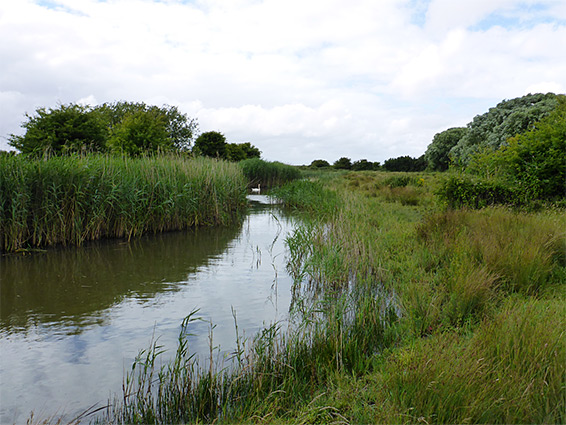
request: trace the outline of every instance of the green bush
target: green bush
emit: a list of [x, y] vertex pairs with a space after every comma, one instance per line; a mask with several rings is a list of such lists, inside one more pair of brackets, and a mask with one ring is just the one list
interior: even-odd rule
[[522, 203], [519, 191], [506, 185], [500, 181], [473, 179], [464, 177], [451, 176], [443, 184], [437, 192], [439, 198], [453, 208], [457, 208], [466, 207], [475, 209], [497, 204], [512, 205], [521, 205]]

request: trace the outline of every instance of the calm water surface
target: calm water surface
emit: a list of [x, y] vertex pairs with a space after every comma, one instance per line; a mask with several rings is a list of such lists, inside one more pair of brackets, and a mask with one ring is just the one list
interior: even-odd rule
[[148, 236], [128, 243], [114, 241], [92, 244], [86, 247], [55, 250], [29, 256], [4, 256], [0, 261], [0, 423], [25, 423], [32, 410], [36, 419], [63, 414], [68, 419], [97, 403], [102, 406], [115, 395], [120, 395], [123, 376], [140, 350], [148, 347], [154, 334], [173, 355], [182, 320], [193, 310], [199, 309], [198, 316], [206, 320], [191, 323], [189, 330], [195, 335], [188, 340], [192, 352], [207, 354], [210, 322], [216, 325], [213, 334], [218, 357], [226, 356], [235, 348], [235, 330], [232, 309], [236, 312], [239, 332], [250, 339], [263, 325], [287, 319], [291, 281], [285, 270], [285, 238], [293, 226], [292, 220], [286, 217], [262, 195], [249, 196], [253, 207], [241, 226], [229, 228], [202, 229]]

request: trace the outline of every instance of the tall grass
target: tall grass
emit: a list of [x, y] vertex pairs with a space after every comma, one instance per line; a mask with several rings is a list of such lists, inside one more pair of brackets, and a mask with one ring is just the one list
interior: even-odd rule
[[270, 188], [282, 185], [296, 179], [300, 178], [300, 173], [299, 168], [278, 162], [270, 162], [262, 160], [258, 158], [252, 158], [239, 162], [239, 165], [249, 182], [250, 186], [256, 186], [259, 184], [265, 188]]
[[202, 158], [190, 159], [176, 157], [155, 157], [136, 159], [109, 156], [61, 157], [44, 160], [33, 160], [18, 156], [0, 156], [0, 247], [6, 251], [60, 244], [81, 244], [85, 241], [110, 237], [134, 237], [145, 233], [180, 229], [192, 226], [226, 224], [235, 219], [244, 208], [246, 182], [237, 165]]

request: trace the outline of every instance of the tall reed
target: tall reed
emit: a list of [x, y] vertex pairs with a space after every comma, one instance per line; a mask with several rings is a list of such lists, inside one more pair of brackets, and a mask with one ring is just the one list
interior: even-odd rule
[[256, 186], [260, 184], [265, 188], [270, 188], [282, 185], [296, 179], [300, 178], [300, 172], [298, 168], [278, 162], [270, 162], [257, 158], [252, 158], [238, 162], [244, 174], [252, 186]]
[[43, 160], [34, 160], [19, 156], [0, 156], [0, 248], [7, 251], [60, 244], [80, 244], [89, 240], [111, 237], [131, 238], [145, 233], [180, 229], [192, 226], [227, 224], [240, 215], [245, 206], [245, 194], [246, 182], [239, 168], [229, 163], [201, 158], [189, 159], [178, 157], [152, 157], [137, 159], [107, 156], [59, 157]]

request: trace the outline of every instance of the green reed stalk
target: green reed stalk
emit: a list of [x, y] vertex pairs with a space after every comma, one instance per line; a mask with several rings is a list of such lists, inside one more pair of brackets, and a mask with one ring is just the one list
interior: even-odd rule
[[60, 244], [81, 244], [89, 240], [114, 237], [132, 238], [146, 233], [180, 229], [201, 225], [226, 225], [240, 216], [246, 205], [245, 198], [246, 181], [237, 165], [203, 158], [189, 159], [178, 157], [152, 157], [137, 159], [106, 156], [62, 157], [43, 160], [34, 160], [19, 156], [1, 156], [0, 161], [0, 247], [4, 252]]

